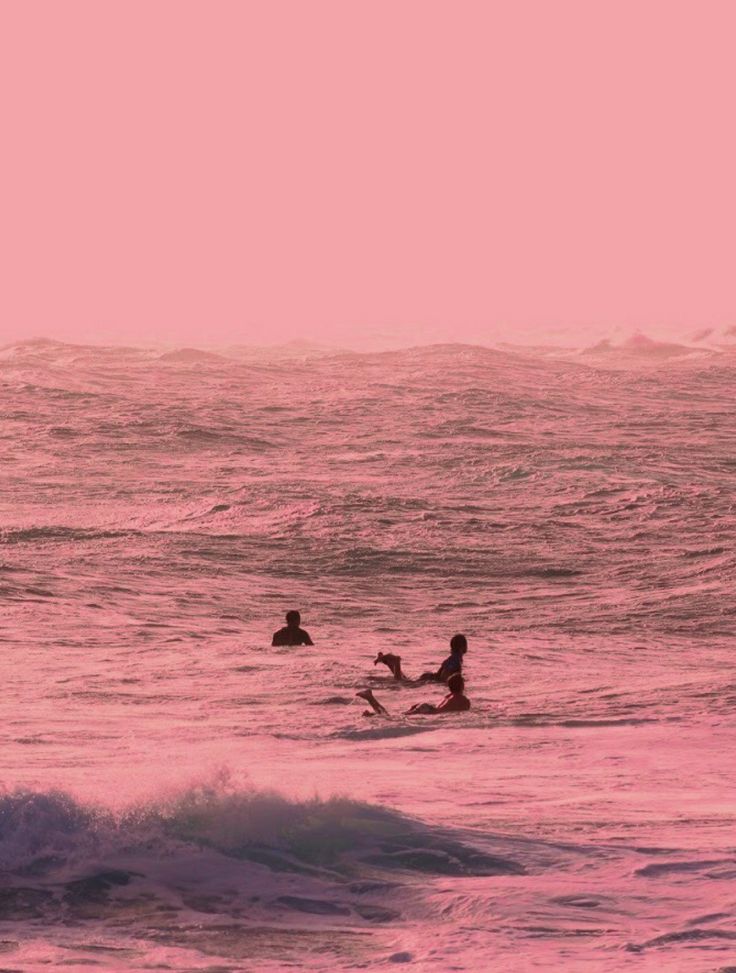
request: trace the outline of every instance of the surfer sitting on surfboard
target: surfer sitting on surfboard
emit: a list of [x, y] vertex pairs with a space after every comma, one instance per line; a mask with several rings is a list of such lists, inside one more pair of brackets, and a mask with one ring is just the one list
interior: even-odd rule
[[[441, 664], [438, 670], [434, 672], [425, 672], [419, 677], [420, 681], [430, 680], [434, 681], [447, 682], [451, 675], [462, 672], [463, 657], [467, 651], [467, 640], [464, 634], [457, 634], [452, 637], [450, 644], [451, 653]], [[401, 656], [390, 653], [384, 653], [379, 651], [373, 665], [383, 663], [390, 669], [395, 679], [400, 680], [406, 678], [401, 669]]]
[[[448, 681], [449, 694], [436, 706], [429, 703], [414, 704], [406, 713], [411, 714], [435, 714], [466, 711], [470, 709], [471, 704], [464, 692], [465, 686], [463, 676], [459, 673], [452, 674]], [[385, 708], [373, 694], [371, 688], [357, 692], [357, 696], [366, 700], [372, 708], [372, 712], [367, 710], [364, 715], [371, 716], [375, 714], [384, 715], [389, 715]]]

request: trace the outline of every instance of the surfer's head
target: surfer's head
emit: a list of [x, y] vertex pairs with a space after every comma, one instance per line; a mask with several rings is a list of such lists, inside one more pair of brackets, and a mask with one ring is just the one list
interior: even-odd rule
[[448, 680], [447, 686], [452, 694], [462, 694], [464, 691], [465, 685], [463, 676], [459, 673], [454, 673]]
[[452, 638], [450, 643], [451, 651], [457, 654], [464, 655], [467, 651], [467, 638], [462, 634], [455, 634]]
[[299, 627], [301, 619], [300, 616], [300, 612], [295, 610], [291, 610], [286, 613], [286, 622], [288, 627], [295, 628]]

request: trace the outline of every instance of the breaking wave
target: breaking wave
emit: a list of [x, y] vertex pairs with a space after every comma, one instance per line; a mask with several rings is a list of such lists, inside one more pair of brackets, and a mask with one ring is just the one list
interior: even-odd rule
[[253, 868], [343, 881], [375, 869], [449, 875], [519, 875], [525, 870], [517, 861], [487, 854], [463, 839], [427, 826], [388, 808], [340, 797], [293, 800], [274, 792], [234, 789], [221, 778], [161, 800], [139, 804], [117, 812], [103, 806], [85, 803], [62, 791], [13, 790], [0, 796], [0, 870], [18, 880], [42, 880], [45, 887], [77, 881], [114, 870], [126, 874], [126, 882], [147, 877], [161, 881], [160, 868], [197, 857], [202, 881], [210, 880], [221, 866], [214, 863], [224, 858], [239, 864], [240, 885], [250, 887], [254, 880]]

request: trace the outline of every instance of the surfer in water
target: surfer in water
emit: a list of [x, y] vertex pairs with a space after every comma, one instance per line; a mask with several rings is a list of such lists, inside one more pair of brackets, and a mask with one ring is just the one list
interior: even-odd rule
[[[426, 714], [438, 714], [454, 712], [463, 712], [469, 710], [471, 705], [469, 699], [464, 693], [465, 686], [463, 677], [459, 672], [449, 676], [448, 683], [449, 694], [436, 706], [429, 703], [414, 704], [406, 713], [407, 715]], [[373, 711], [367, 711], [363, 714], [367, 716], [380, 715], [389, 715], [385, 708], [373, 694], [371, 688], [357, 692], [357, 696], [366, 700], [370, 705]]]
[[[437, 671], [424, 673], [420, 676], [418, 681], [432, 681], [447, 682], [451, 675], [462, 672], [463, 657], [467, 651], [467, 640], [464, 634], [455, 634], [450, 641], [451, 653], [441, 664]], [[397, 680], [407, 679], [401, 669], [401, 656], [390, 653], [378, 652], [374, 665], [381, 663], [386, 665]]]
[[311, 646], [314, 644], [308, 632], [300, 627], [301, 618], [299, 612], [295, 610], [291, 610], [286, 613], [286, 626], [274, 633], [272, 640], [272, 646], [291, 646], [306, 645]]

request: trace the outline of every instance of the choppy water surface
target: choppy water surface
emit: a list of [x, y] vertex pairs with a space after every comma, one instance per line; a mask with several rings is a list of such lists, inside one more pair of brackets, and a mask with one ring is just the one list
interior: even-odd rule
[[[281, 969], [725, 970], [736, 966], [734, 551], [736, 444], [733, 354], [726, 350], [693, 358], [649, 346], [558, 359], [453, 345], [367, 355], [161, 353], [34, 342], [0, 351], [0, 562], [3, 785], [0, 801], [0, 964], [5, 968], [228, 970]], [[466, 672], [472, 711], [442, 718], [400, 716], [411, 703], [442, 698], [438, 687], [396, 684], [371, 664], [377, 649], [399, 651], [409, 675], [438, 664], [456, 630], [469, 637]], [[270, 649], [270, 635], [288, 607], [300, 607], [316, 648]], [[353, 694], [368, 685], [396, 716], [368, 721]]]

